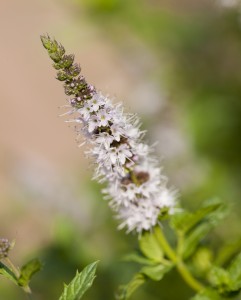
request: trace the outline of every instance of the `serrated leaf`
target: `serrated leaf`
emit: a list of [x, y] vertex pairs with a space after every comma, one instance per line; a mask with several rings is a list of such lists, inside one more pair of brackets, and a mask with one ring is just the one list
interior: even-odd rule
[[41, 270], [42, 266], [41, 262], [37, 259], [33, 259], [21, 267], [20, 271], [20, 275], [18, 279], [18, 285], [22, 286], [23, 287], [28, 286], [30, 280], [35, 273]]
[[6, 278], [10, 280], [16, 284], [18, 284], [17, 282], [17, 278], [15, 274], [12, 271], [12, 270], [7, 267], [7, 266], [0, 262], [0, 274]]
[[156, 262], [161, 262], [163, 258], [163, 252], [157, 239], [155, 235], [155, 233], [159, 230], [161, 230], [157, 227], [153, 229], [153, 232], [145, 232], [142, 236], [139, 242], [139, 245], [142, 252], [145, 256], [152, 260]]
[[173, 265], [173, 264], [170, 263], [169, 265], [163, 265], [159, 264], [154, 266], [146, 266], [144, 267], [139, 271], [151, 279], [156, 281], [160, 281], [164, 276], [167, 273], [172, 269]]
[[124, 256], [123, 259], [125, 261], [134, 262], [144, 265], [154, 265], [157, 263], [137, 253], [131, 253], [129, 254]]
[[67, 285], [64, 286], [64, 290], [62, 294], [59, 299], [60, 300], [80, 300], [83, 295], [91, 286], [96, 276], [95, 275], [98, 262], [94, 262], [83, 269], [84, 270], [80, 273], [77, 271], [76, 275], [72, 281]]
[[125, 300], [129, 299], [132, 294], [133, 294], [135, 290], [145, 283], [146, 279], [146, 278], [143, 274], [139, 273], [137, 273], [127, 285], [120, 286], [119, 291], [119, 292], [116, 298], [119, 300]]

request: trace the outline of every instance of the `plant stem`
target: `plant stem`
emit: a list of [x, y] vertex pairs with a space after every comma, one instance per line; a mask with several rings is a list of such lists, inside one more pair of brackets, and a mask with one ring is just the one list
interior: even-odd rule
[[172, 262], [176, 264], [177, 262], [177, 258], [175, 253], [171, 246], [169, 244], [163, 233], [164, 232], [160, 229], [161, 230], [155, 230], [154, 232], [162, 248], [168, 257]]
[[[12, 262], [9, 257], [6, 257], [5, 260], [8, 264], [10, 268], [11, 268], [17, 279], [18, 279], [20, 275], [20, 271], [15, 266]], [[26, 286], [21, 286], [21, 287], [27, 294], [31, 294], [31, 290], [29, 286], [28, 285]], [[30, 297], [29, 299], [31, 299]]]
[[19, 270], [17, 269], [11, 261], [9, 257], [6, 257], [5, 260], [8, 264], [16, 276], [18, 278], [20, 274]]
[[194, 278], [187, 268], [185, 264], [180, 260], [177, 264], [177, 268], [182, 277], [189, 286], [194, 290], [198, 292], [204, 289], [204, 286]]
[[178, 257], [175, 252], [170, 245], [167, 240], [163, 233], [164, 232], [160, 229], [161, 230], [155, 231], [156, 236], [161, 246], [165, 253], [168, 257], [176, 266], [178, 271], [187, 284], [194, 290], [198, 292], [204, 289], [204, 286], [194, 278], [187, 268], [180, 255], [179, 253]]

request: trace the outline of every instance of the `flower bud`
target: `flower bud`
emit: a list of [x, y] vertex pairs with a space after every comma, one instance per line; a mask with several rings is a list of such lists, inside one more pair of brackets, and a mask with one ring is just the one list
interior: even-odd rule
[[0, 259], [7, 257], [9, 252], [11, 248], [11, 243], [7, 240], [9, 239], [3, 238], [1, 238], [0, 241]]

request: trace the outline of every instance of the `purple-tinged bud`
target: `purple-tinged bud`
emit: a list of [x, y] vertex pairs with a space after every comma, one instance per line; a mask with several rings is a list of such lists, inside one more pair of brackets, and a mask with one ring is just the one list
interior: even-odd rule
[[7, 257], [9, 252], [11, 249], [11, 243], [7, 240], [9, 239], [3, 238], [1, 238], [0, 241], [0, 259]]

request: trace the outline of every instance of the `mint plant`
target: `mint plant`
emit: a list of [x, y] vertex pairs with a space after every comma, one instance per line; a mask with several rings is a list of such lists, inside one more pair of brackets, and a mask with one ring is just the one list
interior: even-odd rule
[[[159, 281], [169, 272], [175, 268], [183, 279], [193, 290], [195, 294], [192, 300], [224, 299], [234, 297], [241, 291], [241, 254], [236, 247], [224, 255], [225, 251], [225, 246], [219, 250], [202, 246], [201, 242], [219, 223], [227, 215], [228, 207], [223, 202], [216, 200], [205, 201], [197, 211], [191, 212], [182, 207], [177, 200], [177, 193], [175, 189], [168, 187], [166, 177], [162, 173], [157, 160], [153, 155], [153, 149], [143, 141], [144, 133], [140, 128], [140, 122], [136, 115], [125, 113], [122, 104], [113, 104], [109, 98], [104, 96], [80, 74], [81, 70], [79, 65], [74, 62], [74, 55], [66, 55], [64, 47], [55, 40], [46, 35], [41, 37], [41, 41], [53, 62], [53, 66], [57, 71], [57, 79], [63, 82], [65, 93], [69, 97], [68, 104], [64, 106], [69, 110], [64, 114], [72, 117], [66, 121], [75, 123], [77, 136], [83, 136], [83, 143], [89, 146], [87, 153], [92, 159], [96, 165], [94, 178], [107, 185], [103, 190], [104, 198], [108, 200], [110, 206], [119, 222], [119, 229], [126, 228], [127, 233], [136, 233], [139, 239], [140, 252], [127, 255], [125, 259], [129, 261], [133, 261], [141, 265], [139, 272], [133, 276], [132, 280], [128, 284], [121, 286], [117, 295], [117, 299], [129, 299], [135, 290], [148, 280]], [[166, 227], [173, 235], [171, 239], [166, 233]]]

